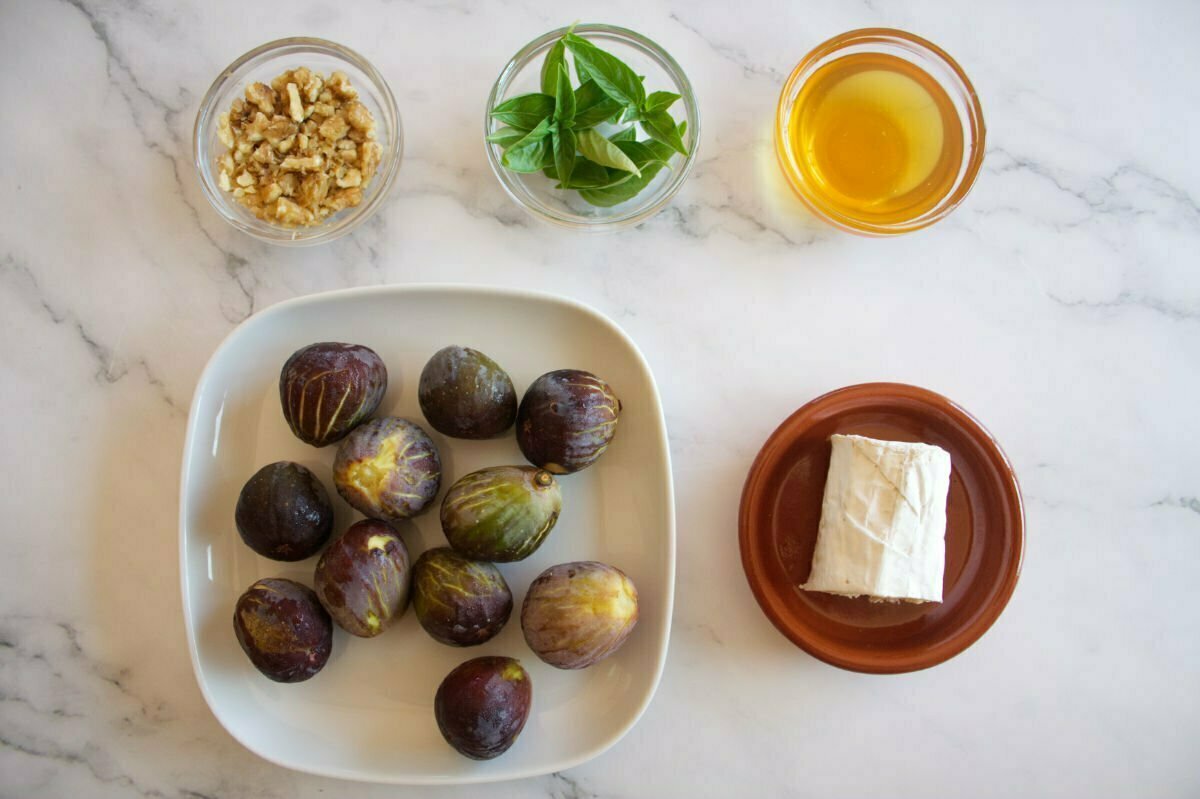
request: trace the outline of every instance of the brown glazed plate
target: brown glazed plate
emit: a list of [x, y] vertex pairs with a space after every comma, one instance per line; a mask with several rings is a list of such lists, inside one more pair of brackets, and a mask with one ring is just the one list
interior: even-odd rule
[[[933, 392], [905, 384], [869, 383], [839, 389], [812, 400], [789, 417], [767, 440], [750, 469], [743, 491], [739, 519], [741, 558], [751, 589], [767, 617], [791, 642], [831, 665], [866, 673], [903, 673], [928, 668], [950, 659], [979, 639], [1001, 614], [1018, 581], [1024, 549], [1024, 515], [1018, 482], [1005, 455], [985, 428], [960, 406]], [[947, 509], [946, 552], [942, 603], [872, 603], [866, 597], [850, 598], [798, 589], [808, 577], [815, 546], [833, 433], [861, 435], [883, 440], [922, 442], [939, 446], [950, 452], [952, 467]]]

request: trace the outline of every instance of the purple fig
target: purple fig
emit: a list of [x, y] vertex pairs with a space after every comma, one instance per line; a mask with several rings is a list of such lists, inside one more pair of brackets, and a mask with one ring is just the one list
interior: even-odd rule
[[523, 454], [534, 465], [556, 474], [572, 473], [590, 466], [608, 447], [614, 435], [621, 410], [621, 403], [608, 383], [592, 374], [581, 370], [559, 370], [542, 375], [527, 390], [520, 404], [517, 422], [517, 439]]
[[418, 398], [423, 413], [434, 429], [447, 436], [469, 439], [486, 439], [499, 436], [512, 426], [517, 414], [517, 397], [511, 380], [506, 372], [492, 359], [476, 350], [459, 346], [450, 346], [440, 350], [431, 357], [421, 372], [418, 390]]
[[413, 609], [422, 627], [437, 641], [453, 646], [472, 646], [484, 643], [499, 633], [509, 619], [513, 606], [512, 594], [501, 572], [493, 563], [466, 558], [446, 546], [424, 552], [413, 567]]
[[356, 523], [330, 544], [318, 562], [314, 578], [317, 595], [321, 603], [340, 627], [358, 637], [374, 637], [385, 631], [407, 609], [410, 586], [410, 563], [407, 547], [397, 531], [387, 522], [376, 520], [363, 520]]
[[435, 697], [435, 719], [445, 740], [464, 756], [478, 760], [492, 759], [508, 751], [526, 724], [532, 700], [532, 689], [529, 675], [516, 659], [492, 656], [469, 660], [455, 668], [441, 683]]
[[434, 443], [425, 431], [412, 422], [396, 417], [385, 417], [367, 422], [352, 432], [339, 446], [333, 465], [334, 482], [338, 492], [350, 505], [368, 517], [395, 520], [412, 517], [422, 512], [438, 493], [441, 473], [440, 459]]
[[334, 513], [327, 492], [313, 473], [299, 464], [284, 461], [267, 465], [250, 478], [241, 491], [235, 508], [235, 523], [241, 537], [248, 546], [262, 556], [281, 561], [297, 561], [315, 555], [328, 539], [333, 529]]
[[325, 666], [332, 649], [332, 622], [312, 589], [288, 579], [263, 579], [253, 584], [237, 601], [233, 619], [235, 634], [242, 649], [256, 668], [271, 680], [286, 683], [300, 682], [311, 678]]
[[332, 342], [311, 344], [295, 352], [285, 363], [280, 376], [280, 395], [284, 416], [293, 433], [304, 442], [319, 447], [338, 441], [371, 416], [379, 406], [387, 387], [387, 370], [381, 358], [372, 350], [364, 346]]
[[524, 600], [521, 616], [521, 625], [527, 644], [545, 662], [561, 669], [578, 669], [590, 666], [615, 652], [627, 639], [638, 619], [638, 595], [633, 582], [620, 570], [599, 562], [588, 561], [562, 564], [547, 569], [533, 581]]

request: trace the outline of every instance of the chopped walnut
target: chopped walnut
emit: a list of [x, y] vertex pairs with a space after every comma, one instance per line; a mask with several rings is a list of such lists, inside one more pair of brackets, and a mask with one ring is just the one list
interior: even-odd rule
[[340, 98], [346, 100], [351, 100], [356, 99], [358, 95], [356, 90], [352, 87], [347, 76], [342, 71], [335, 71], [330, 77], [326, 84], [328, 88]]
[[365, 133], [370, 137], [374, 129], [374, 122], [372, 116], [365, 106], [356, 101], [352, 101], [347, 105], [346, 114], [346, 118], [352, 127]]
[[362, 175], [364, 176], [363, 181], [364, 185], [369, 182], [370, 178], [374, 173], [380, 163], [382, 155], [382, 147], [377, 142], [371, 141], [363, 144], [361, 150], [360, 163], [359, 167]]
[[322, 137], [331, 141], [335, 141], [344, 138], [350, 128], [347, 122], [342, 116], [331, 116], [319, 125], [319, 132]]
[[303, 122], [306, 117], [298, 89], [295, 83], [288, 83], [286, 88], [289, 100], [289, 111], [292, 119], [298, 123]]
[[274, 219], [288, 226], [298, 226], [311, 224], [313, 220], [313, 213], [286, 198], [279, 198], [275, 203]]
[[282, 161], [280, 168], [289, 171], [299, 171], [304, 172], [313, 171], [321, 169], [323, 165], [323, 160], [320, 154], [306, 157], [289, 156]]
[[357, 169], [348, 169], [344, 174], [336, 179], [336, 185], [340, 188], [348, 188], [360, 186], [362, 182], [361, 172]]
[[362, 201], [362, 192], [361, 188], [355, 187], [338, 191], [332, 194], [324, 206], [333, 212], [357, 205]]
[[375, 121], [344, 73], [335, 71], [328, 78], [304, 67], [285, 72], [267, 83], [253, 82], [218, 120], [217, 137], [228, 150], [216, 159], [218, 185], [259, 218], [288, 227], [317, 225], [337, 212], [359, 204], [382, 159], [382, 147], [376, 140]]
[[261, 111], [266, 114], [271, 115], [275, 114], [275, 101], [272, 90], [264, 84], [257, 82], [247, 87], [245, 94], [247, 100], [258, 106]]
[[233, 148], [234, 142], [229, 113], [222, 113], [219, 118], [218, 125], [218, 138], [225, 147], [229, 148]]

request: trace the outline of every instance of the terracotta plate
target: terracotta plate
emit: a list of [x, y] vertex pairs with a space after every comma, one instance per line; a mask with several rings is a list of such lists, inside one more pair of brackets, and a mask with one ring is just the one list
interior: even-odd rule
[[[815, 399], [790, 416], [768, 439], [751, 468], [743, 492], [739, 521], [742, 562], [752, 590], [766, 615], [784, 635], [815, 657], [841, 668], [870, 673], [897, 673], [919, 670], [946, 661], [975, 642], [1002, 612], [1017, 583], [1023, 556], [1024, 517], [1019, 487], [1008, 460], [990, 434], [962, 408], [934, 392], [903, 384], [873, 383], [842, 388]], [[940, 446], [951, 454], [952, 468], [948, 502], [943, 603], [884, 604], [797, 589], [809, 576], [834, 433], [855, 434], [886, 440], [924, 442]]]

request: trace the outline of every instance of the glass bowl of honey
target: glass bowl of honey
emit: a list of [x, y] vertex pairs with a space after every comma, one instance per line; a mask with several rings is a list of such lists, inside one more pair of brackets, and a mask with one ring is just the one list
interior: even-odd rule
[[820, 44], [797, 65], [784, 85], [777, 110], [775, 130], [776, 152], [786, 179], [807, 206], [817, 215], [843, 230], [866, 235], [890, 235], [921, 229], [948, 215], [965, 197], [975, 182], [983, 160], [986, 133], [981, 107], [973, 86], [958, 63], [939, 47], [915, 35], [895, 29], [872, 28], [849, 31]]

